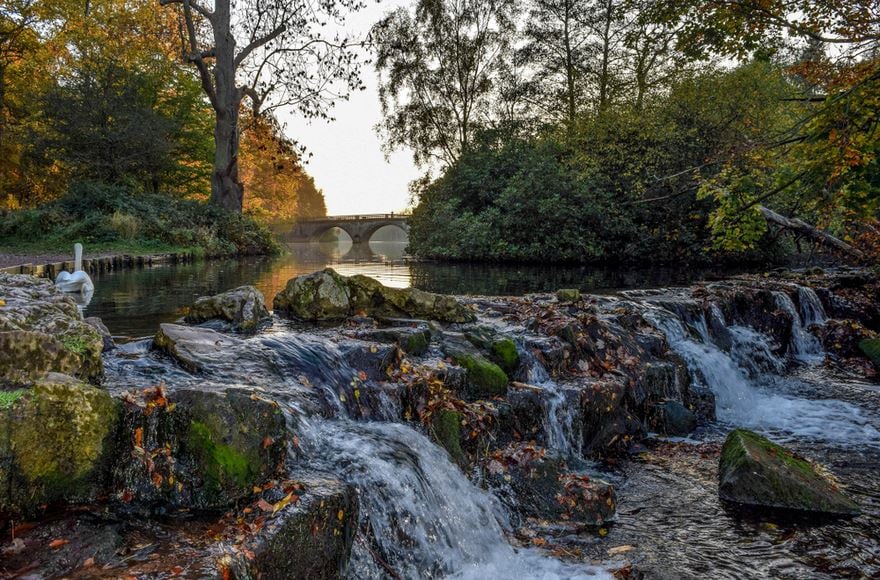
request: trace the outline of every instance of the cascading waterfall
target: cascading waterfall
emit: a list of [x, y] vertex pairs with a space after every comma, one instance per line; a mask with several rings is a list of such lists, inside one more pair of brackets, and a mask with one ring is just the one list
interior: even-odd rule
[[805, 329], [800, 316], [791, 298], [785, 292], [773, 292], [777, 306], [790, 315], [792, 319], [790, 348], [794, 357], [803, 362], [814, 362], [822, 359], [824, 354], [818, 338]]
[[823, 325], [827, 320], [827, 316], [821, 301], [815, 291], [811, 288], [802, 286], [798, 286], [798, 299], [800, 306], [800, 312], [803, 325], [808, 328], [814, 325]]
[[313, 467], [334, 473], [360, 490], [361, 511], [366, 518], [382, 557], [401, 577], [408, 578], [611, 578], [604, 570], [590, 566], [569, 564], [545, 556], [533, 549], [515, 550], [505, 539], [503, 527], [506, 518], [492, 496], [476, 487], [448, 460], [444, 451], [408, 426], [394, 423], [357, 423], [346, 420], [316, 420], [308, 424], [301, 441], [303, 451]]
[[545, 416], [543, 422], [547, 440], [547, 447], [565, 456], [580, 455], [581, 447], [581, 439], [575, 433], [579, 415], [579, 409], [576, 403], [567, 398], [561, 388], [549, 375], [544, 367], [528, 349], [520, 349], [520, 358], [527, 370], [527, 379], [529, 383], [542, 389], [545, 394]]
[[[479, 578], [525, 576], [531, 578], [610, 578], [604, 570], [586, 565], [569, 565], [531, 549], [514, 550], [504, 535], [506, 516], [494, 497], [474, 486], [441, 448], [409, 426], [391, 422], [364, 422], [349, 419], [346, 407], [338, 402], [351, 390], [350, 382], [356, 371], [347, 364], [338, 348], [318, 338], [306, 340], [286, 333], [262, 339], [265, 345], [278, 356], [276, 363], [285, 374], [301, 375], [330, 399], [335, 418], [302, 417], [296, 422], [301, 451], [310, 467], [333, 474], [358, 488], [362, 515], [368, 521], [371, 534], [388, 565], [404, 578]], [[551, 381], [538, 363], [534, 371]]]
[[[776, 434], [782, 439], [793, 436], [842, 444], [849, 443], [880, 445], [880, 433], [858, 407], [845, 402], [833, 400], [810, 400], [787, 395], [781, 392], [795, 380], [776, 375], [768, 338], [748, 328], [729, 326], [733, 343], [728, 354], [711, 341], [696, 341], [686, 329], [684, 323], [671, 312], [648, 305], [644, 316], [664, 333], [671, 347], [685, 359], [695, 383], [711, 389], [716, 395], [716, 412], [719, 420], [734, 426], [742, 426]], [[762, 373], [757, 361], [764, 359], [771, 367]], [[696, 329], [700, 324], [691, 324]]]

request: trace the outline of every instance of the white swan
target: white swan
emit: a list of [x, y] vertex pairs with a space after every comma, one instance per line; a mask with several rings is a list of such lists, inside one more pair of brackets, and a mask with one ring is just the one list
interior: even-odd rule
[[83, 246], [79, 243], [74, 244], [75, 256], [75, 267], [73, 273], [65, 271], [60, 272], [55, 280], [56, 287], [63, 292], [88, 294], [89, 296], [94, 290], [94, 286], [88, 274], [82, 270], [82, 256]]

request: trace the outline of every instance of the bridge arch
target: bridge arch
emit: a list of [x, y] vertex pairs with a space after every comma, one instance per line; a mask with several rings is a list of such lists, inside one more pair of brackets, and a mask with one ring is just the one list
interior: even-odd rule
[[295, 224], [291, 237], [293, 241], [306, 241], [313, 240], [327, 231], [334, 228], [338, 228], [345, 232], [351, 239], [353, 243], [367, 243], [378, 230], [388, 226], [395, 227], [408, 234], [409, 230], [408, 221], [409, 216], [396, 214], [377, 214], [373, 215], [353, 216], [331, 216], [300, 220]]

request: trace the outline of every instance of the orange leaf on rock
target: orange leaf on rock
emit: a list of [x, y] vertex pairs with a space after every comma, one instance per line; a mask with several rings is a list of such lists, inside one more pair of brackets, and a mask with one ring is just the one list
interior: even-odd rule
[[69, 543], [69, 541], [65, 539], [54, 539], [49, 543], [49, 547], [52, 549], [57, 549]]

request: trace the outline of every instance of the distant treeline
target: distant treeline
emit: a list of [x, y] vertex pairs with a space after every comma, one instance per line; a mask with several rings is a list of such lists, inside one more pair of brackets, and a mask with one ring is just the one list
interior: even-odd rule
[[[413, 186], [415, 209], [411, 225], [411, 252], [436, 258], [583, 262], [612, 261], [673, 262], [728, 259], [769, 259], [798, 249], [807, 250], [826, 233], [835, 234], [857, 256], [863, 249], [875, 255], [880, 177], [877, 156], [880, 139], [880, 16], [869, 1], [760, 3], [737, 1], [714, 3], [653, 0], [420, 0], [392, 12], [374, 28], [384, 121], [380, 127], [389, 148], [409, 147], [429, 174]], [[808, 222], [793, 235], [766, 219], [781, 215]]]

